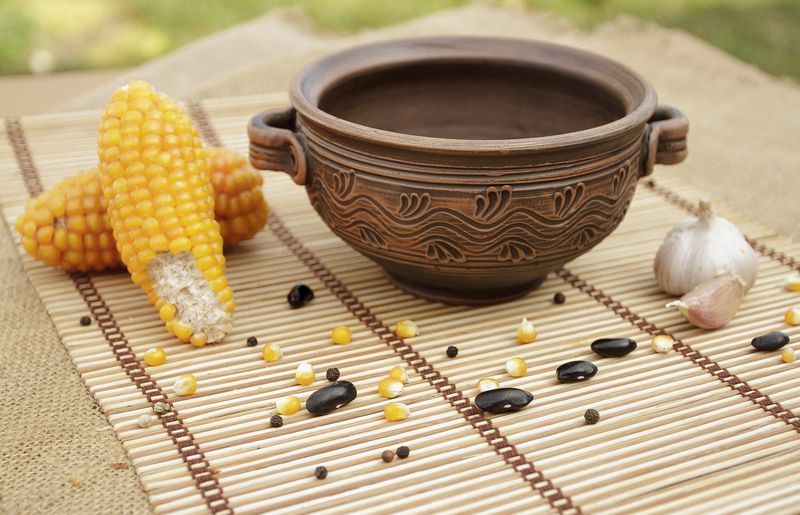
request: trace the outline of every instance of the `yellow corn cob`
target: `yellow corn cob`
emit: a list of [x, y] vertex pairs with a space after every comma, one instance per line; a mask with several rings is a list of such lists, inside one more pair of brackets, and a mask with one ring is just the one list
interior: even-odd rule
[[117, 248], [135, 284], [139, 285], [156, 307], [168, 330], [180, 339], [198, 346], [222, 340], [232, 327], [231, 314], [234, 309], [233, 293], [227, 282], [220, 229], [214, 217], [214, 198], [205, 155], [196, 129], [191, 120], [175, 102], [165, 94], [155, 92], [147, 82], [135, 81], [114, 92], [101, 117], [98, 152], [101, 183]]
[[[120, 266], [122, 262], [116, 249], [111, 227], [106, 214], [106, 202], [101, 189], [99, 171], [93, 168], [79, 173], [56, 184], [51, 190], [28, 202], [25, 211], [16, 221], [15, 227], [22, 237], [23, 246], [31, 256], [48, 264], [68, 270], [99, 270]], [[224, 243], [228, 247], [251, 238], [265, 226], [268, 215], [267, 204], [261, 191], [262, 177], [242, 156], [225, 148], [206, 148], [215, 199], [215, 216], [220, 225]], [[99, 225], [96, 214], [100, 216]]]

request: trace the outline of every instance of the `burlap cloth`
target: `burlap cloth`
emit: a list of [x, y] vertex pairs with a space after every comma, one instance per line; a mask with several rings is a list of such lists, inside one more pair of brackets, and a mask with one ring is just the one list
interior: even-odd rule
[[[119, 80], [69, 101], [62, 109], [100, 108], [116, 86], [133, 77], [147, 80], [178, 98], [240, 95], [285, 90], [293, 74], [310, 60], [343, 47], [374, 40], [432, 34], [473, 34], [536, 38], [587, 48], [616, 58], [638, 70], [654, 84], [663, 102], [680, 107], [691, 121], [690, 160], [678, 167], [658, 169], [657, 174], [678, 174], [757, 221], [800, 240], [800, 169], [800, 87], [790, 80], [774, 78], [685, 33], [623, 18], [587, 33], [547, 14], [518, 12], [476, 5], [345, 38], [315, 33], [299, 11], [291, 10], [268, 15], [201, 40], [121, 76]], [[0, 279], [5, 291], [0, 314], [0, 380], [2, 384], [0, 468], [0, 509], [10, 513], [58, 512], [63, 513], [136, 513], [149, 511], [146, 498], [120, 446], [70, 362], [46, 314], [23, 273], [5, 226], [0, 233]]]

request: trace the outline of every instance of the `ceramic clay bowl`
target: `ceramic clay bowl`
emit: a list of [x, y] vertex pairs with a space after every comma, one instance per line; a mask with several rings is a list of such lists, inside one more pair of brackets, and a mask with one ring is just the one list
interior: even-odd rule
[[655, 163], [674, 164], [685, 159], [688, 122], [677, 109], [657, 106], [654, 88], [636, 73], [613, 60], [575, 49], [527, 40], [446, 37], [396, 41], [353, 48], [329, 56], [309, 66], [295, 79], [290, 96], [292, 107], [261, 112], [249, 124], [250, 160], [259, 169], [284, 171], [306, 189], [315, 210], [336, 235], [381, 266], [399, 287], [424, 298], [452, 303], [487, 304], [512, 299], [538, 286], [549, 273], [595, 246], [618, 226], [630, 203], [638, 179], [651, 173]]

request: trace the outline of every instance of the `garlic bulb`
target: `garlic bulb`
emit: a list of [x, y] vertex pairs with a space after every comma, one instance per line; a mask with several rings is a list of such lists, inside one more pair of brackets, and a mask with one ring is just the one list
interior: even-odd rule
[[688, 220], [680, 223], [669, 232], [657, 253], [654, 264], [656, 279], [663, 290], [673, 295], [683, 295], [702, 283], [712, 279], [722, 272], [729, 271], [745, 280], [745, 292], [755, 283], [758, 272], [758, 257], [739, 229], [726, 219], [714, 216], [710, 203], [706, 200], [700, 200], [699, 204], [700, 216], [695, 220]]
[[708, 281], [702, 283], [678, 300], [667, 303], [666, 308], [677, 307], [685, 318], [694, 326], [706, 329], [716, 329], [722, 327], [732, 320], [742, 303], [745, 293], [745, 281], [733, 273], [726, 272]]

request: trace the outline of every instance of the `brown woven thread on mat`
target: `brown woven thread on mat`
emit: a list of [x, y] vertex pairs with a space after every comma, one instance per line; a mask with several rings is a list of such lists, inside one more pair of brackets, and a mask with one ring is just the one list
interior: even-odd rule
[[[160, 421], [177, 448], [205, 502], [213, 513], [226, 514], [233, 513], [215, 475], [209, 469], [209, 463], [195, 440], [194, 436], [188, 429], [170, 400], [144, 369], [132, 350], [122, 330], [88, 274], [81, 272], [72, 272], [68, 274], [93, 316], [122, 369], [150, 403], [165, 402], [169, 404], [170, 411], [160, 416]], [[25, 186], [30, 196], [35, 197], [43, 191], [41, 181], [31, 155], [20, 121], [15, 118], [5, 120], [7, 136], [12, 145]]]
[[[582, 513], [580, 508], [533, 465], [482, 413], [467, 397], [443, 376], [423, 357], [401, 338], [397, 336], [380, 320], [309, 250], [295, 237], [271, 208], [269, 219], [269, 228], [281, 242], [299, 258], [347, 308], [359, 320], [395, 352], [425, 380], [429, 382], [444, 399], [459, 412], [462, 416], [515, 471], [559, 513], [577, 515]], [[206, 142], [219, 147], [221, 142], [199, 101], [188, 101], [187, 110], [193, 118]]]
[[[650, 189], [660, 195], [669, 202], [695, 216], [699, 216], [699, 211], [696, 205], [668, 188], [657, 184], [653, 179], [645, 181], [645, 185]], [[745, 235], [745, 238], [756, 251], [765, 256], [784, 265], [800, 271], [800, 261], [760, 242], [756, 239]]]
[[633, 312], [626, 306], [580, 278], [565, 268], [557, 270], [557, 275], [569, 284], [585, 293], [631, 324], [653, 336], [660, 335], [669, 335], [675, 340], [674, 349], [684, 357], [688, 359], [744, 397], [748, 399], [768, 413], [785, 422], [800, 433], [800, 419], [791, 411], [782, 407], [779, 403], [750, 385], [709, 357], [694, 349], [676, 337], [648, 321], [643, 317]]

